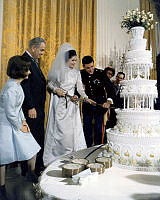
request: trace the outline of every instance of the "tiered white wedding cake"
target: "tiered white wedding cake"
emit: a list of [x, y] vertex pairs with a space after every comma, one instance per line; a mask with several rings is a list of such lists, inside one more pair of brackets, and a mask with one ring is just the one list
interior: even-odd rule
[[129, 42], [129, 50], [125, 56], [125, 66], [126, 80], [123, 85], [121, 96], [124, 100], [124, 109], [120, 110], [117, 110], [117, 123], [115, 127], [107, 131], [107, 137], [109, 142], [110, 150], [114, 152], [114, 160], [118, 165], [133, 169], [140, 170], [157, 170], [160, 166], [160, 112], [155, 110], [154, 109], [154, 102], [157, 95], [157, 89], [155, 80], [149, 80], [150, 76], [150, 70], [152, 67], [152, 58], [151, 51], [146, 50], [146, 39], [143, 38], [144, 28], [142, 27], [135, 27], [131, 29], [132, 38]]

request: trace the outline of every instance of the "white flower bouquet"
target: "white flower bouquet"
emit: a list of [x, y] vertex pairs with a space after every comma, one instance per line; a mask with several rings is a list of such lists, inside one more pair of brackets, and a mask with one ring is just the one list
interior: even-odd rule
[[154, 24], [155, 24], [153, 17], [153, 14], [150, 12], [145, 13], [145, 11], [144, 10], [140, 11], [137, 7], [137, 9], [131, 11], [129, 10], [127, 11], [125, 16], [123, 16], [121, 23], [121, 28], [127, 29], [128, 34], [129, 33], [131, 28], [138, 26], [144, 27], [145, 30], [150, 30], [154, 28]]

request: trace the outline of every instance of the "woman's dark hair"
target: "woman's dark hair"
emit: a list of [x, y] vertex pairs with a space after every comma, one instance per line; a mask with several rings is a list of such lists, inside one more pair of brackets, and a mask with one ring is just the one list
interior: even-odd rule
[[111, 71], [113, 76], [115, 75], [115, 69], [111, 67], [106, 67], [104, 70], [105, 74], [106, 73], [109, 71]]
[[26, 76], [26, 74], [24, 73], [28, 72], [29, 69], [31, 64], [30, 62], [26, 62], [22, 57], [23, 56], [17, 56], [19, 55], [15, 56], [14, 56], [9, 59], [7, 69], [7, 75], [11, 78], [16, 79], [25, 78]]
[[74, 56], [77, 56], [77, 54], [75, 50], [70, 50], [66, 52], [66, 57], [65, 55], [66, 62], [71, 58]]
[[94, 64], [94, 61], [92, 57], [90, 56], [84, 56], [82, 59], [82, 63], [84, 67], [85, 64], [89, 64], [93, 62]]

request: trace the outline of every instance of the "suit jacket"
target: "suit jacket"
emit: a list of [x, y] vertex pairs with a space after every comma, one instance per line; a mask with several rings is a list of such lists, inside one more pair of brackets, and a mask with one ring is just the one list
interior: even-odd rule
[[113, 82], [109, 79], [104, 71], [103, 70], [104, 76], [104, 82], [107, 93], [107, 98], [112, 98], [113, 102], [115, 97], [116, 96], [115, 89]]
[[29, 61], [31, 62], [31, 66], [30, 69], [31, 73], [28, 78], [29, 79], [26, 79], [21, 83], [25, 96], [23, 107], [24, 112], [26, 112], [30, 109], [35, 108], [38, 114], [39, 113], [44, 113], [44, 109], [46, 97], [46, 80], [37, 62], [26, 52], [22, 55], [22, 56], [24, 60]]
[[158, 54], [157, 58], [156, 56], [156, 61], [157, 75], [157, 86], [158, 94], [158, 98], [160, 98], [160, 54]]
[[157, 76], [157, 83], [158, 97], [156, 100], [156, 101], [154, 105], [154, 109], [159, 110], [160, 110], [160, 54], [158, 54], [156, 58], [156, 62]]
[[123, 98], [121, 98], [120, 94], [122, 87], [122, 85], [121, 84], [117, 85], [118, 84], [114, 81], [111, 83], [113, 83], [115, 92], [114, 95], [115, 93], [114, 100], [113, 98], [115, 108], [123, 108], [123, 100], [124, 102]]

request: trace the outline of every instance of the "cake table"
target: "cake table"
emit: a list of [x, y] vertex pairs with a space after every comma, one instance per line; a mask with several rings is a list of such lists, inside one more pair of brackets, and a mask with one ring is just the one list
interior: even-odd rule
[[[116, 166], [106, 169], [104, 173], [97, 176], [91, 180], [88, 180], [80, 185], [74, 185], [71, 182], [71, 178], [66, 178], [62, 177], [62, 166], [67, 159], [79, 158], [83, 158], [87, 155], [98, 147], [92, 147], [87, 149], [76, 152], [68, 155], [55, 161], [48, 166], [43, 173], [40, 179], [39, 185], [45, 200], [57, 199], [60, 200], [107, 200], [140, 200], [144, 199], [147, 200], [160, 199], [160, 172], [149, 172], [135, 171], [127, 169], [119, 168]], [[100, 148], [92, 153], [88, 158], [89, 162], [93, 162], [103, 149]]]

